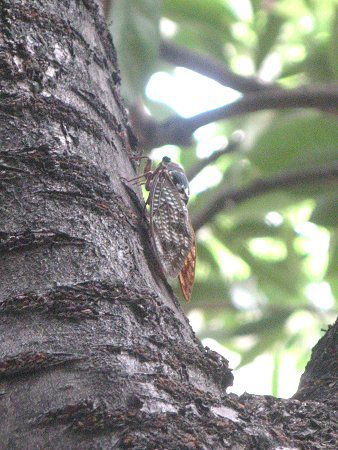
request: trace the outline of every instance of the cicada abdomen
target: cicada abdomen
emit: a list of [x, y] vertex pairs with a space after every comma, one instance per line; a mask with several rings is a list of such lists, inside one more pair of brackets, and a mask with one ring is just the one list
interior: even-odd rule
[[193, 230], [190, 221], [187, 207], [187, 203], [189, 198], [189, 188], [187, 179], [183, 170], [180, 166], [172, 162], [169, 157], [164, 157], [161, 163], [155, 171], [151, 175], [147, 177], [146, 187], [150, 192], [148, 202], [150, 206], [150, 219], [151, 233], [158, 259], [165, 275], [172, 278], [179, 277], [179, 280], [185, 300], [189, 301], [191, 296], [194, 278], [196, 256], [195, 239]]

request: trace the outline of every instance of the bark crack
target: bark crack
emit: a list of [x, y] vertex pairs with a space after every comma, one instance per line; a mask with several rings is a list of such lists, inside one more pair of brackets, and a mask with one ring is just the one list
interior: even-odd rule
[[56, 366], [66, 365], [84, 359], [84, 357], [70, 353], [50, 352], [41, 352], [32, 351], [28, 352], [24, 352], [13, 356], [6, 356], [0, 360], [0, 380], [7, 378], [11, 380], [16, 376], [39, 372], [46, 369]]
[[63, 246], [68, 245], [83, 246], [90, 243], [88, 241], [70, 235], [64, 232], [48, 230], [35, 230], [27, 229], [21, 232], [6, 232], [0, 231], [0, 252], [2, 254], [25, 250], [43, 246]]

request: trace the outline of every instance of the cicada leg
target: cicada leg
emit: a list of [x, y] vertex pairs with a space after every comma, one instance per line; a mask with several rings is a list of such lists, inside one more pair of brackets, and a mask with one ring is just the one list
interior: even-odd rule
[[152, 159], [147, 156], [135, 156], [130, 158], [130, 159], [137, 160], [145, 159], [146, 161], [143, 174], [131, 180], [128, 182], [137, 181], [144, 177], [145, 179], [145, 184], [144, 182], [145, 188], [149, 192], [152, 179], [153, 172], [152, 169]]
[[[144, 176], [146, 178], [152, 175], [153, 172], [151, 171], [150, 171], [143, 173], [143, 174], [129, 180], [124, 180], [129, 183], [141, 180]], [[146, 184], [146, 180], [145, 182], [141, 182], [138, 184], [142, 185], [140, 184]], [[137, 184], [136, 182], [135, 184]]]
[[[148, 179], [147, 178], [152, 175], [151, 165], [151, 161], [149, 157], [141, 156], [133, 156], [129, 158], [132, 160], [137, 160], [146, 159], [147, 161], [144, 170], [143, 174], [139, 175], [138, 176], [128, 180], [124, 178], [122, 179], [128, 183], [130, 183], [138, 181], [144, 178]], [[142, 183], [140, 182], [139, 184], [141, 185]], [[139, 183], [134, 183], [137, 184]]]

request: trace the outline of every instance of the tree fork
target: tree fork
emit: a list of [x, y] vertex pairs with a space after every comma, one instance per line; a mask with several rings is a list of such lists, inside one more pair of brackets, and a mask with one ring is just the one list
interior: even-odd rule
[[[0, 233], [0, 331], [0, 448], [5, 449], [182, 448], [273, 448], [284, 445], [329, 445], [333, 438], [330, 403], [307, 402], [305, 418], [303, 404], [298, 400], [280, 400], [266, 397], [226, 395], [226, 389], [233, 381], [225, 359], [201, 345], [195, 337], [168, 284], [161, 278], [143, 232], [141, 216], [120, 179], [136, 176], [128, 157], [136, 154], [135, 143], [119, 94], [119, 77], [114, 50], [98, 5], [93, 1], [78, 1], [0, 0]], [[298, 420], [307, 420], [307, 415], [327, 425], [313, 434], [302, 434]], [[288, 415], [276, 425], [276, 417], [282, 417], [286, 410]]]

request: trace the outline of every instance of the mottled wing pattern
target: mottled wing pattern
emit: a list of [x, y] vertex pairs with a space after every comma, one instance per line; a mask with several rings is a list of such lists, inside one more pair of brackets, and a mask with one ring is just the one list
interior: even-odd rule
[[167, 171], [163, 169], [156, 174], [152, 182], [150, 200], [150, 221], [154, 243], [157, 254], [165, 275], [174, 278], [179, 275], [193, 243], [193, 232], [189, 220], [187, 207], [175, 185], [170, 178]]
[[187, 303], [189, 302], [191, 297], [193, 288], [195, 275], [196, 257], [196, 252], [195, 235], [192, 229], [192, 235], [193, 239], [191, 248], [188, 254], [181, 271], [178, 277], [181, 288], [184, 298]]

